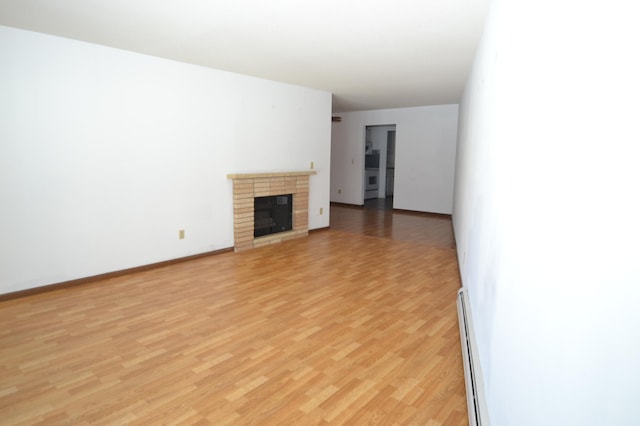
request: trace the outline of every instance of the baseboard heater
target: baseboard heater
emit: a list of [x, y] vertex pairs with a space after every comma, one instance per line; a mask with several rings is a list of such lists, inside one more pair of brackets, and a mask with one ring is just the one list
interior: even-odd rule
[[464, 371], [468, 410], [469, 426], [490, 426], [486, 404], [482, 377], [473, 327], [472, 320], [469, 309], [468, 298], [466, 290], [463, 286], [458, 292], [457, 301], [458, 315]]

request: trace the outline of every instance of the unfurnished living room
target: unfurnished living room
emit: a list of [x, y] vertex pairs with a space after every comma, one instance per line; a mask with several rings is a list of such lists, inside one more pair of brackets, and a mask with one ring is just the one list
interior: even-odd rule
[[109, 424], [243, 424], [516, 425], [636, 425], [640, 390], [640, 271], [638, 267], [640, 232], [640, 106], [637, 12], [629, 1], [604, 2], [497, 0], [302, 1], [0, 0], [0, 425]]

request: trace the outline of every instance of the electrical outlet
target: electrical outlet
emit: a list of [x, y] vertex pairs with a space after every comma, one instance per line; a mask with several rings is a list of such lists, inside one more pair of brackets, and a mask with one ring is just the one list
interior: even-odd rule
[[320, 215], [323, 215], [323, 208], [320, 208], [320, 212], [319, 210]]
[[314, 163], [313, 160], [310, 164], [310, 169], [314, 169]]
[[183, 230], [179, 230], [179, 239], [181, 240], [185, 238], [185, 231]]
[[338, 189], [338, 194], [341, 194], [341, 189]]

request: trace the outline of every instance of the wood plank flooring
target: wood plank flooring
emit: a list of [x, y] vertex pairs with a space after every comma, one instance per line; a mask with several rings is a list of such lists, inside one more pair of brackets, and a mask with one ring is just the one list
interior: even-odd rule
[[356, 424], [467, 425], [466, 407], [455, 298], [459, 283], [450, 218], [331, 206], [331, 229], [314, 233], [309, 237], [240, 253], [226, 253], [85, 285], [0, 303], [0, 425], [103, 424], [233, 424], [287, 425]]

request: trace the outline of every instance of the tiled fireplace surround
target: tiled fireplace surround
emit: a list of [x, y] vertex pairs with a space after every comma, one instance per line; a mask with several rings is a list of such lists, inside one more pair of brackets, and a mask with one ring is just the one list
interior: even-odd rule
[[[234, 248], [236, 252], [242, 251], [309, 235], [308, 234], [309, 176], [317, 173], [314, 171], [298, 171], [293, 172], [256, 173], [250, 174], [230, 174], [226, 177], [233, 180], [234, 232]], [[293, 215], [292, 230], [260, 237], [254, 239], [254, 197], [283, 195], [292, 193]]]

